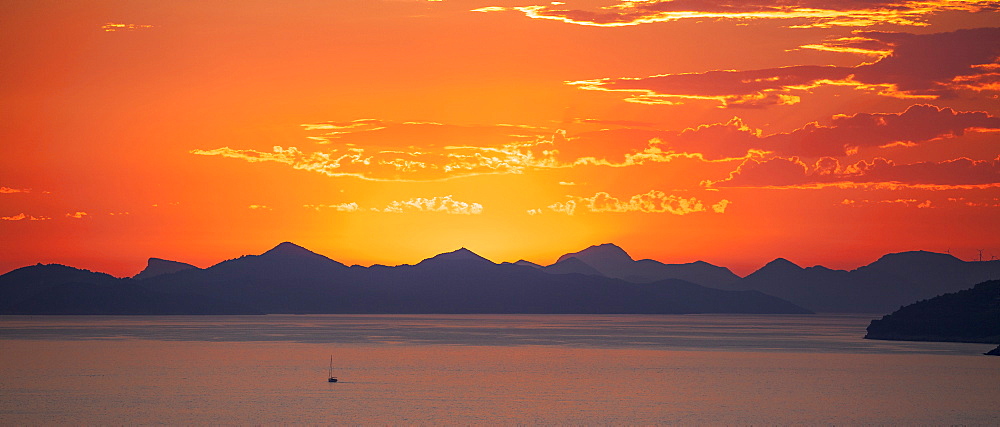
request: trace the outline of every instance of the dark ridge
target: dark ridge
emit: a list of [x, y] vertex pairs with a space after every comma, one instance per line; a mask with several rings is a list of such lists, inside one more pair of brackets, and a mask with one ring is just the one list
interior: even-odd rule
[[439, 254], [433, 257], [424, 260], [416, 265], [419, 265], [427, 263], [446, 262], [462, 261], [483, 262], [493, 264], [493, 262], [463, 247], [457, 250], [450, 252]]
[[589, 275], [602, 276], [601, 272], [597, 270], [583, 261], [575, 257], [571, 257], [562, 259], [551, 265], [542, 268], [542, 271], [553, 274], [584, 274]]
[[149, 258], [147, 262], [147, 266], [139, 273], [132, 278], [135, 279], [140, 280], [190, 269], [196, 269], [197, 267], [193, 265], [185, 263], [157, 258]]
[[938, 341], [992, 343], [1000, 344], [1000, 281], [994, 280], [978, 284], [971, 289], [942, 295], [905, 306], [892, 313], [872, 321], [867, 329], [866, 339], [917, 341]]

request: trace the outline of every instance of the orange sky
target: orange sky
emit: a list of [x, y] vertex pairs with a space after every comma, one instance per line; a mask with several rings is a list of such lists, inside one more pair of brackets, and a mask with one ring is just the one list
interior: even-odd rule
[[0, 272], [39, 262], [60, 263], [124, 276], [136, 274], [151, 255], [206, 266], [241, 255], [259, 253], [288, 240], [348, 264], [406, 264], [463, 246], [497, 262], [523, 258], [547, 265], [563, 254], [607, 241], [617, 243], [634, 256], [672, 263], [704, 260], [746, 274], [779, 255], [803, 265], [855, 268], [891, 251], [917, 250], [946, 251], [967, 260], [1000, 256], [1000, 31], [1000, 5], [987, 1], [824, 0], [729, 2], [711, 0], [518, 2], [482, 0], [410, 1], [406, 0], [175, 2], [133, 1], [7, 2], [0, 4], [0, 110]]

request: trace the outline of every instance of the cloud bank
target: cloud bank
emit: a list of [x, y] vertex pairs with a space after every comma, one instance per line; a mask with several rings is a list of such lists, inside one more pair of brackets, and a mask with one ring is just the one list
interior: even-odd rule
[[863, 46], [866, 53], [880, 52], [883, 56], [874, 63], [866, 63], [852, 67], [799, 65], [755, 70], [717, 70], [698, 73], [666, 74], [643, 77], [606, 78], [566, 82], [581, 89], [624, 92], [630, 95], [625, 101], [650, 104], [675, 104], [686, 99], [712, 100], [727, 108], [757, 108], [798, 103], [810, 90], [820, 86], [846, 86], [888, 97], [934, 99], [960, 96], [991, 97], [1000, 92], [1000, 28], [978, 28], [931, 34], [915, 34], [869, 31], [858, 31], [851, 40], [837, 39], [826, 45], [806, 45], [812, 48], [847, 51], [848, 47]]

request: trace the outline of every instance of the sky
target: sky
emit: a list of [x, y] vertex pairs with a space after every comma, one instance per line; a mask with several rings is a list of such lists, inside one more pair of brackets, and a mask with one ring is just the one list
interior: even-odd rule
[[1000, 2], [965, 0], [760, 0], [536, 1], [532, 0], [154, 1], [0, 1], [0, 248], [0, 273], [35, 263], [58, 263], [125, 276], [137, 274], [150, 256], [186, 262], [203, 267], [290, 241], [347, 264], [405, 264], [464, 247], [496, 262], [524, 259], [543, 264], [595, 244], [615, 242], [635, 258], [680, 263], [703, 260], [745, 275], [778, 256], [806, 266], [853, 269], [894, 251], [929, 250], [976, 261], [1000, 255]]

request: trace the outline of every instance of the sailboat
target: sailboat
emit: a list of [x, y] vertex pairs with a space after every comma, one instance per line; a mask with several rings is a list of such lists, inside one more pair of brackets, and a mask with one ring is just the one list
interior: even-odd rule
[[332, 356], [331, 354], [330, 361], [328, 377], [328, 382], [333, 383], [337, 382], [338, 380], [337, 378], [332, 375]]

